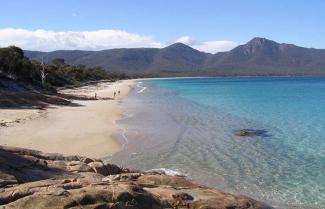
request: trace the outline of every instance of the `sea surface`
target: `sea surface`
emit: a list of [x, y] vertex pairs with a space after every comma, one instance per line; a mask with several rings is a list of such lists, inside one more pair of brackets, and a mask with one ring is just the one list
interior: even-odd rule
[[[325, 78], [307, 77], [214, 77], [212, 78], [181, 78], [148, 80], [138, 81], [130, 95], [122, 101], [122, 107], [125, 113], [125, 118], [118, 122], [122, 128], [119, 138], [124, 145], [124, 149], [110, 158], [114, 163], [118, 163], [124, 166], [145, 170], [160, 169], [173, 174], [179, 173], [184, 174], [202, 184], [232, 192], [243, 194], [268, 203], [277, 208], [286, 208], [321, 209], [325, 208]], [[250, 129], [261, 130], [263, 134], [256, 136], [241, 137], [234, 134], [235, 130]]]

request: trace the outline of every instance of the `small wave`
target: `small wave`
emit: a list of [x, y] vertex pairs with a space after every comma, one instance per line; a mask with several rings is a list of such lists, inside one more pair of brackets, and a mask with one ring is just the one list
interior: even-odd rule
[[162, 174], [164, 174], [170, 176], [187, 176], [185, 175], [179, 171], [165, 168], [158, 168], [156, 169], [151, 169], [146, 171], [149, 172], [156, 172]]
[[138, 82], [137, 85], [137, 87], [141, 88], [142, 86], [142, 84], [141, 86], [142, 82]]
[[122, 131], [122, 136], [125, 142], [125, 143], [122, 144], [122, 150], [124, 150], [125, 146], [129, 143], [128, 138], [126, 136], [126, 128], [123, 128]]
[[141, 87], [143, 88], [136, 93], [141, 93], [147, 89], [147, 87]]
[[[122, 131], [122, 134], [121, 134], [124, 140], [124, 143], [122, 145], [122, 150], [124, 150], [126, 145], [130, 142], [129, 141], [126, 135], [127, 129], [125, 127], [121, 127]], [[126, 116], [121, 119], [125, 119], [133, 117], [133, 114], [123, 114]]]
[[148, 88], [141, 85], [142, 83], [143, 82], [138, 82], [137, 87], [141, 88], [143, 89], [141, 89], [136, 93], [141, 93], [145, 91], [145, 90]]

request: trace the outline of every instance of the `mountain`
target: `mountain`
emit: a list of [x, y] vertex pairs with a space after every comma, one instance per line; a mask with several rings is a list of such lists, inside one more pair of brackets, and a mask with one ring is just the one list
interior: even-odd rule
[[245, 44], [239, 46], [228, 52], [220, 53], [215, 54], [212, 58], [207, 61], [206, 66], [210, 71], [218, 71], [222, 74], [224, 73], [228, 75], [325, 75], [325, 50], [316, 49], [299, 47], [291, 44], [282, 44], [263, 38], [255, 38]]
[[55, 58], [64, 58], [68, 64], [83, 64], [89, 66], [101, 66], [109, 71], [114, 71], [137, 74], [137, 73], [170, 76], [175, 76], [190, 75], [194, 76], [201, 75], [325, 75], [325, 49], [304, 48], [290, 44], [278, 43], [274, 41], [263, 38], [254, 38], [247, 43], [239, 46], [227, 52], [221, 52], [214, 54], [205, 53], [192, 48], [182, 43], [176, 43], [161, 49], [155, 48], [127, 48], [96, 51], [63, 50], [48, 52], [25, 51], [25, 55], [32, 59], [41, 59], [42, 56], [48, 63]]

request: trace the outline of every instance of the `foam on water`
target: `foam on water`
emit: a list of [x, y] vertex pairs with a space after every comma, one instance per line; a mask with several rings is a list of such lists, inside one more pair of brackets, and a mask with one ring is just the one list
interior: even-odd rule
[[[325, 78], [202, 78], [188, 79], [172, 79], [143, 81], [122, 103], [125, 113], [135, 115], [119, 122], [124, 128], [123, 136], [129, 141], [124, 150], [113, 156], [111, 160], [124, 166], [146, 170], [157, 168], [163, 168], [185, 173], [190, 177], [204, 184], [237, 193], [248, 195], [271, 204], [280, 208], [324, 208], [325, 202], [325, 145], [324, 141], [325, 119]], [[234, 135], [234, 131], [245, 128], [250, 129], [267, 130], [266, 135], [242, 138]]]
[[137, 87], [142, 89], [138, 90], [140, 91], [137, 91], [137, 93], [141, 93], [145, 91], [147, 87], [141, 85], [142, 83], [143, 82], [138, 82]]
[[165, 168], [155, 168], [157, 169], [151, 169], [146, 171], [149, 172], [156, 172], [158, 173], [167, 175], [172, 176], [185, 176], [185, 174], [183, 174], [179, 171]]

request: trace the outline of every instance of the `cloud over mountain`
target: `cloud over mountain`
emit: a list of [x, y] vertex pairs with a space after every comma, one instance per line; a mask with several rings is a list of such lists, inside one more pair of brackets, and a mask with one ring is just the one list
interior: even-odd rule
[[[166, 44], [155, 41], [152, 37], [120, 30], [107, 29], [90, 31], [64, 31], [58, 32], [44, 29], [32, 30], [12, 28], [4, 28], [0, 30], [0, 47], [5, 47], [11, 45], [15, 45], [27, 50], [49, 51], [65, 49], [68, 50], [100, 50], [116, 48], [138, 48], [142, 47], [155, 48], [161, 48], [166, 46]], [[229, 50], [238, 45], [236, 42], [223, 40], [201, 42], [194, 40], [187, 36], [182, 36], [174, 42], [181, 42], [201, 51], [212, 53]]]
[[214, 53], [219, 52], [226, 51], [230, 50], [239, 45], [239, 44], [233, 41], [226, 40], [222, 40], [208, 41], [200, 42], [190, 38], [189, 36], [183, 36], [176, 40], [176, 42], [178, 42], [183, 43], [192, 47], [200, 51], [202, 51], [210, 53]]

